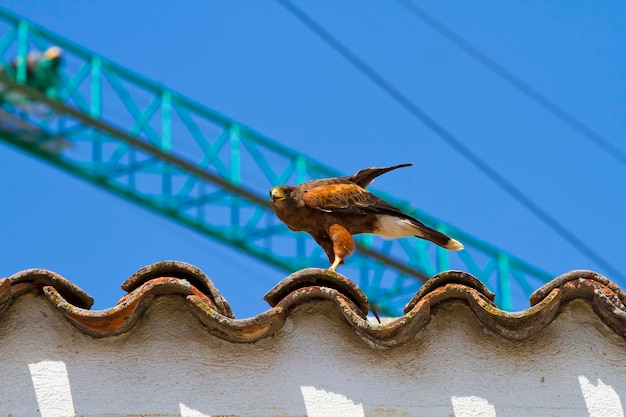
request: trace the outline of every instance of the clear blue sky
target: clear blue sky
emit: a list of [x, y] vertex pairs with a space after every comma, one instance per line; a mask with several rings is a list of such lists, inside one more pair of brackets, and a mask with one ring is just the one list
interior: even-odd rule
[[[139, 73], [160, 82], [221, 113], [344, 172], [351, 173], [363, 167], [412, 162], [416, 165], [377, 180], [377, 188], [414, 203], [418, 207], [555, 275], [582, 268], [604, 272], [497, 187], [465, 159], [403, 109], [274, 1], [124, 1], [90, 2], [51, 0], [5, 0], [2, 6]], [[295, 1], [302, 8], [543, 208], [626, 275], [625, 166], [555, 118], [401, 8], [396, 2], [351, 0], [339, 2]], [[231, 304], [237, 317], [249, 317], [268, 308], [261, 296], [286, 275], [106, 193], [0, 144], [0, 216], [0, 276], [7, 276], [25, 268], [40, 267], [56, 271], [79, 285], [96, 298], [96, 309], [112, 306], [123, 293], [119, 286], [134, 271], [147, 264], [170, 258], [190, 262], [206, 272]], [[556, 102], [621, 149], [626, 132], [626, 4], [622, 1], [543, 1], [487, 0], [482, 2], [413, 0], [486, 54]]]

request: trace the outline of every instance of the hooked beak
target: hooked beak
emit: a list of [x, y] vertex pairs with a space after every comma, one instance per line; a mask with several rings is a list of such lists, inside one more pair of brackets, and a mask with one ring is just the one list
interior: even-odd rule
[[285, 197], [281, 191], [281, 190], [277, 188], [274, 188], [270, 190], [270, 198], [272, 202], [276, 202], [285, 199]]

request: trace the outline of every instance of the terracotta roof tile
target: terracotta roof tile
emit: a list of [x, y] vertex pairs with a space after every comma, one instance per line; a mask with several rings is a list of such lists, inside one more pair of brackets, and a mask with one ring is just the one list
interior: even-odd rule
[[55, 273], [44, 269], [29, 269], [19, 272], [7, 278], [11, 283], [12, 292], [39, 291], [45, 286], [53, 286], [70, 302], [75, 305], [82, 308], [91, 308], [94, 301], [92, 297], [70, 281]]
[[[122, 333], [129, 330], [137, 321], [156, 296], [163, 295], [182, 295], [186, 296], [193, 295], [208, 299], [204, 294], [186, 280], [177, 278], [164, 277], [160, 278], [154, 278], [143, 284], [124, 297], [113, 307], [103, 310], [97, 310], [93, 311], [75, 306], [70, 303], [52, 286], [43, 286], [43, 292], [47, 299], [77, 327], [82, 331], [94, 337], [103, 337]], [[217, 311], [213, 303], [212, 308]]]
[[193, 295], [187, 297], [188, 305], [192, 312], [207, 329], [211, 333], [216, 336], [229, 341], [247, 343], [254, 342], [273, 334], [282, 327], [286, 319], [286, 313], [283, 308], [276, 307], [251, 318], [238, 320], [220, 314], [208, 300], [206, 297], [200, 297]]
[[316, 268], [309, 268], [295, 272], [280, 282], [263, 297], [273, 307], [279, 305], [285, 308], [291, 306], [294, 302], [299, 303], [309, 299], [320, 298], [332, 299], [335, 297], [340, 296], [350, 301], [359, 316], [365, 318], [369, 310], [369, 303], [367, 298], [361, 290], [353, 281], [333, 271]]
[[7, 310], [15, 299], [28, 292], [42, 295], [64, 315], [78, 330], [95, 337], [106, 337], [130, 331], [157, 296], [185, 296], [189, 310], [209, 332], [217, 337], [234, 342], [252, 343], [280, 331], [292, 310], [304, 304], [326, 300], [331, 302], [332, 307], [356, 334], [377, 346], [386, 347], [396, 346], [418, 337], [430, 320], [432, 310], [442, 303], [453, 302], [464, 303], [486, 330], [504, 338], [518, 340], [533, 336], [550, 324], [568, 301], [579, 299], [590, 303], [596, 315], [616, 333], [626, 339], [626, 294], [610, 280], [592, 271], [573, 271], [556, 278], [532, 294], [530, 309], [513, 313], [500, 310], [494, 303], [494, 295], [475, 277], [461, 271], [447, 271], [434, 276], [420, 289], [406, 307], [404, 315], [382, 324], [369, 322], [366, 316], [369, 309], [368, 300], [359, 287], [347, 278], [334, 272], [314, 268], [301, 270], [284, 279], [264, 296], [270, 307], [267, 311], [247, 319], [236, 319], [230, 307], [207, 276], [196, 267], [181, 262], [167, 261], [143, 267], [121, 285], [128, 293], [116, 305], [104, 310], [90, 310], [94, 300], [78, 287], [57, 274], [41, 269], [25, 270], [0, 281], [0, 312]]
[[490, 301], [493, 302], [496, 296], [479, 280], [471, 275], [461, 271], [452, 270], [436, 275], [425, 283], [422, 286], [411, 300], [407, 304], [404, 309], [404, 313], [406, 313], [412, 309], [417, 303], [417, 302], [427, 294], [435, 290], [448, 284], [457, 284], [475, 289]]
[[143, 267], [135, 273], [122, 284], [122, 289], [130, 293], [141, 285], [155, 278], [166, 277], [170, 277], [185, 280], [209, 297], [220, 313], [231, 318], [235, 317], [229, 305], [219, 292], [207, 275], [195, 266], [183, 262], [175, 261], [164, 261]]

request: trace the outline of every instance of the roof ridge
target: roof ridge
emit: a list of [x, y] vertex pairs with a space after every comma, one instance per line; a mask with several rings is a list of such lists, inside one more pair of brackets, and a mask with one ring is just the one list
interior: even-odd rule
[[494, 294], [476, 278], [462, 271], [447, 271], [436, 275], [423, 286], [406, 306], [404, 315], [383, 324], [370, 323], [366, 317], [369, 307], [367, 299], [359, 287], [347, 278], [333, 271], [311, 268], [298, 271], [284, 279], [264, 296], [271, 309], [250, 318], [236, 319], [228, 304], [205, 274], [194, 266], [178, 261], [164, 261], [140, 269], [124, 282], [123, 288], [130, 292], [115, 305], [103, 310], [90, 310], [94, 300], [77, 286], [56, 273], [41, 269], [24, 270], [0, 281], [0, 313], [6, 311], [15, 299], [28, 292], [42, 295], [83, 333], [96, 337], [106, 337], [126, 332], [132, 328], [157, 296], [183, 296], [190, 311], [210, 333], [225, 340], [248, 343], [268, 337], [281, 329], [290, 313], [296, 307], [322, 299], [331, 301], [336, 311], [356, 334], [375, 345], [385, 347], [397, 346], [415, 338], [430, 320], [432, 309], [451, 300], [464, 302], [483, 327], [493, 333], [508, 339], [519, 340], [539, 333], [554, 320], [565, 303], [577, 299], [589, 302], [595, 314], [617, 334], [626, 338], [626, 294], [614, 283], [603, 276], [592, 271], [578, 270], [561, 275], [531, 294], [531, 308], [518, 312], [504, 312], [494, 304]]

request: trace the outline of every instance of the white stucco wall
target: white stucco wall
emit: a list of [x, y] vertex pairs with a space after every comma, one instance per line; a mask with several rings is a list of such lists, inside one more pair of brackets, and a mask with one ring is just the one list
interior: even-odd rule
[[273, 337], [251, 344], [236, 344], [213, 337], [188, 312], [181, 297], [159, 298], [132, 331], [119, 336], [94, 340], [72, 327], [46, 300], [26, 294], [0, 317], [0, 416], [115, 416], [119, 415], [198, 416], [238, 415], [245, 416], [484, 416], [512, 417], [517, 416], [624, 416], [622, 403], [626, 400], [626, 342], [603, 325], [584, 301], [575, 301], [567, 305], [560, 316], [538, 336], [526, 341], [511, 341], [486, 333], [461, 302], [450, 302], [437, 309], [430, 324], [412, 343], [389, 349], [373, 348], [354, 334], [326, 301], [303, 306], [292, 312], [284, 328]]

